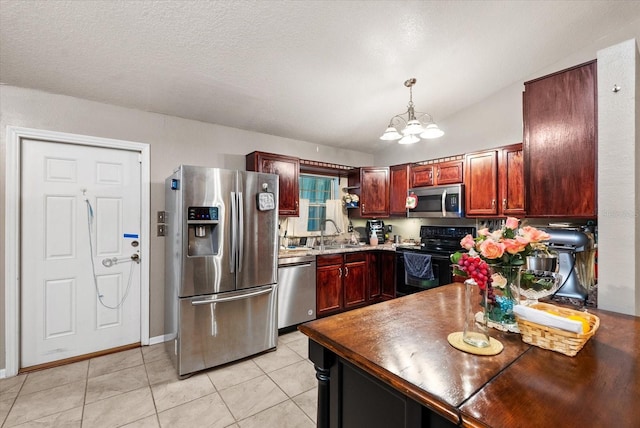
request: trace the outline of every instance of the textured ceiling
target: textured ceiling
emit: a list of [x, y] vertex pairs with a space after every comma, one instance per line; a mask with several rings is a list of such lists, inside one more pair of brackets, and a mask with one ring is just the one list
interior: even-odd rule
[[317, 143], [372, 153], [389, 144], [377, 140], [391, 116], [405, 110], [409, 92], [402, 84], [409, 76], [418, 78], [413, 94], [416, 108], [441, 119], [477, 102], [504, 87], [520, 81], [622, 27], [640, 23], [640, 1], [420, 1], [143, 1], [95, 0], [47, 1], [1, 0], [0, 5], [0, 83], [36, 89]]

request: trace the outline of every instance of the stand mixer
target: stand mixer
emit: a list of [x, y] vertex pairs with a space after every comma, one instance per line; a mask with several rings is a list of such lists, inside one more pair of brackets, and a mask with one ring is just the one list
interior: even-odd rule
[[575, 254], [586, 250], [590, 242], [589, 237], [581, 231], [577, 230], [565, 229], [543, 228], [550, 236], [548, 243], [548, 248], [558, 253], [559, 274], [561, 275], [562, 281], [561, 286], [554, 296], [577, 299], [585, 301], [588, 294], [587, 290], [580, 282], [575, 268], [576, 262]]

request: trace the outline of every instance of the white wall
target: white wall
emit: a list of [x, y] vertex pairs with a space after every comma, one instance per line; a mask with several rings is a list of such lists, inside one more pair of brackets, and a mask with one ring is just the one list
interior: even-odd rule
[[[638, 216], [640, 180], [638, 173], [640, 165], [640, 154], [637, 149], [640, 139], [639, 127], [640, 99], [640, 59], [635, 40], [630, 40], [598, 52], [598, 136], [599, 140], [598, 163], [598, 223], [599, 231], [598, 256], [599, 268], [598, 303], [600, 308], [635, 315], [640, 314], [640, 287], [637, 282], [640, 257], [638, 240], [640, 236], [640, 220]], [[612, 90], [615, 84], [621, 88], [617, 93]]]
[[[373, 156], [365, 153], [339, 149], [206, 123], [109, 105], [76, 98], [9, 86], [0, 86], [0, 225], [0, 278], [4, 278], [5, 230], [5, 188], [6, 126], [16, 126], [148, 143], [151, 148], [151, 185], [150, 324], [150, 334], [151, 338], [164, 334], [163, 318], [164, 304], [164, 238], [155, 237], [155, 213], [164, 208], [164, 179], [180, 164], [188, 164], [241, 169], [245, 169], [245, 155], [255, 150], [296, 156], [306, 159], [357, 166], [373, 164]], [[4, 367], [5, 343], [5, 292], [3, 283], [0, 289], [0, 369]]]

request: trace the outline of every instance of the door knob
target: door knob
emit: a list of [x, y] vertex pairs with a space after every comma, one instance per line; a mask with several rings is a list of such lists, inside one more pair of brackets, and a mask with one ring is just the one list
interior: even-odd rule
[[131, 260], [137, 263], [140, 263], [140, 258], [138, 253], [135, 253], [131, 255]]

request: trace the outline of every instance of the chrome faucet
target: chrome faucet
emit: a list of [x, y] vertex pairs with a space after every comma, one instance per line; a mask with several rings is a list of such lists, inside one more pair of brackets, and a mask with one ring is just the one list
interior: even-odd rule
[[325, 219], [320, 222], [321, 239], [320, 244], [320, 250], [323, 251], [325, 250], [324, 236], [326, 223], [331, 222], [334, 226], [338, 234], [342, 232], [341, 231], [338, 227], [334, 220], [330, 219]]

